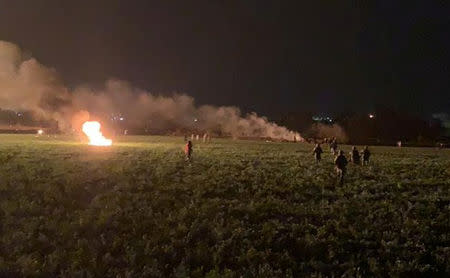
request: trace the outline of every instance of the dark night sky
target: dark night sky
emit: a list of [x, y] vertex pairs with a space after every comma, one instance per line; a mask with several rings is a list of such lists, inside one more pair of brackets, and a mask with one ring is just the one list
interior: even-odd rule
[[379, 104], [420, 113], [450, 111], [450, 6], [448, 1], [409, 1], [402, 4], [397, 1], [347, 1], [256, 1], [124, 1], [108, 0], [72, 1], [50, 0], [0, 0], [0, 39], [17, 43], [44, 64], [56, 68], [68, 85], [75, 86], [82, 83], [99, 84], [112, 77], [129, 81], [135, 86], [159, 93], [184, 92], [195, 97], [198, 104], [237, 105], [246, 111], [253, 110], [261, 114], [272, 115], [285, 111], [310, 111], [326, 113], [348, 110], [369, 111]]

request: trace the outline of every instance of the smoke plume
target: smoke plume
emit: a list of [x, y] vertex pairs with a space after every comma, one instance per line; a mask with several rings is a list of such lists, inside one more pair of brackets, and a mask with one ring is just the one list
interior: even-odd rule
[[126, 82], [118, 80], [108, 80], [102, 89], [94, 89], [87, 86], [79, 87], [69, 91], [60, 80], [55, 70], [45, 67], [33, 58], [25, 57], [19, 47], [12, 43], [0, 41], [0, 108], [21, 111], [27, 110], [32, 111], [37, 118], [57, 120], [60, 128], [64, 130], [71, 128], [78, 129], [82, 122], [89, 119], [90, 115], [107, 122], [119, 114], [126, 119], [127, 126], [136, 128], [144, 126], [154, 130], [193, 130], [237, 137], [270, 137], [276, 139], [292, 140], [295, 136], [297, 140], [301, 139], [299, 134], [269, 121], [264, 117], [259, 117], [254, 112], [243, 116], [237, 107], [196, 106], [193, 98], [183, 94], [175, 95], [168, 97], [155, 95], [143, 90], [135, 88]]
[[348, 141], [348, 137], [345, 131], [340, 125], [336, 124], [331, 125], [327, 125], [320, 123], [316, 123], [311, 126], [311, 127], [309, 132], [312, 137], [319, 138], [336, 138], [338, 142], [343, 143], [347, 143]]
[[53, 119], [57, 120], [61, 123], [61, 127], [65, 129], [66, 119], [70, 113], [72, 96], [61, 82], [55, 71], [42, 65], [36, 60], [32, 58], [26, 59], [19, 48], [14, 44], [8, 42], [0, 41], [0, 108], [21, 111], [28, 110], [33, 112], [37, 118], [44, 119]]

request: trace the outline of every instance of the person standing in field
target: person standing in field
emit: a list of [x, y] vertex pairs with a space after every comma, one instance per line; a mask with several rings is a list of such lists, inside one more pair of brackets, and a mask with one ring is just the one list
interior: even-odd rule
[[190, 140], [189, 139], [185, 146], [185, 150], [183, 151], [185, 151], [186, 161], [191, 161], [192, 157], [193, 147], [192, 141]]
[[204, 132], [203, 139], [204, 144], [205, 143], [209, 142], [209, 138], [210, 138], [209, 134], [206, 132], [205, 134]]
[[343, 185], [345, 173], [346, 173], [346, 167], [348, 163], [347, 159], [344, 154], [344, 151], [340, 149], [339, 154], [335, 159], [335, 161], [334, 161], [338, 179], [340, 185]]
[[363, 150], [361, 152], [362, 159], [362, 163], [363, 167], [364, 165], [368, 165], [369, 163], [370, 156], [371, 154], [368, 148], [368, 146], [365, 146]]
[[335, 154], [336, 156], [338, 146], [336, 138], [333, 138], [331, 141], [330, 146], [330, 150], [334, 156]]
[[321, 144], [316, 144], [314, 150], [313, 148], [313, 152], [316, 162], [320, 162], [321, 158], [321, 153], [322, 155], [323, 151], [320, 145]]
[[355, 164], [360, 164], [360, 156], [359, 152], [355, 146], [354, 147], [353, 145], [352, 150], [350, 153], [351, 161]]

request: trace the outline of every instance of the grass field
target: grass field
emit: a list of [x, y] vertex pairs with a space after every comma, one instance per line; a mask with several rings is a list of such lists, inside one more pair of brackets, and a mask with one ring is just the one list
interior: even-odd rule
[[[207, 144], [194, 141], [194, 161], [186, 164], [183, 155], [183, 139], [176, 137], [126, 137], [117, 139], [112, 147], [92, 147], [64, 137], [52, 138], [21, 135], [0, 135], [0, 276], [65, 277], [325, 277], [413, 277], [450, 277], [450, 150], [410, 148], [372, 147], [372, 165], [363, 167], [349, 164], [346, 184], [337, 186], [331, 156], [326, 149], [321, 164], [316, 164], [311, 153], [312, 145], [304, 144], [222, 140], [216, 139]], [[351, 146], [342, 146], [347, 154]]]

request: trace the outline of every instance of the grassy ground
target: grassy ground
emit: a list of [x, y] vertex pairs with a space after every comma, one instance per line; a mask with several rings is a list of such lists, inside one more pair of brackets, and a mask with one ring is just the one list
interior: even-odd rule
[[[450, 151], [437, 149], [372, 147], [372, 164], [365, 167], [350, 165], [345, 186], [337, 186], [331, 156], [327, 149], [320, 164], [315, 164], [311, 153], [312, 145], [303, 144], [221, 140], [217, 139], [208, 144], [194, 141], [194, 159], [192, 163], [184, 162], [182, 137], [119, 137], [112, 147], [91, 147], [67, 137], [50, 138], [21, 135], [0, 135], [0, 276], [127, 277], [288, 277], [309, 276], [316, 277], [445, 276], [450, 275]], [[342, 146], [347, 154], [351, 146]]]

